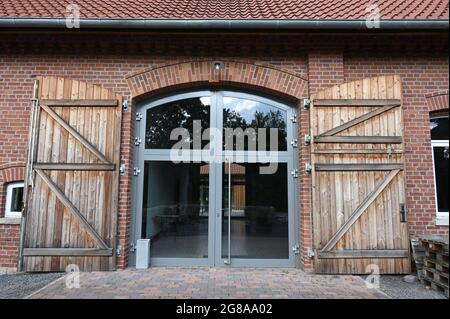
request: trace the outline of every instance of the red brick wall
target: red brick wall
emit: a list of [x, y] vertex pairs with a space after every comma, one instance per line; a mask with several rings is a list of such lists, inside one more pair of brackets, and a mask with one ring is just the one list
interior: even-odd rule
[[17, 267], [18, 254], [20, 225], [14, 224], [0, 224], [0, 268], [13, 268]]
[[313, 49], [308, 54], [308, 64], [309, 86], [309, 93], [313, 94], [319, 91], [344, 82], [344, 58], [342, 48], [341, 50]]
[[[385, 40], [347, 37], [293, 36], [221, 36], [180, 36], [175, 39], [164, 36], [150, 36], [138, 35], [128, 38], [124, 35], [111, 37], [91, 38], [85, 35], [58, 38], [40, 34], [39, 39], [33, 37], [0, 35], [0, 174], [9, 163], [24, 163], [25, 157], [30, 101], [34, 75], [51, 75], [69, 77], [110, 88], [129, 99], [132, 95], [125, 76], [147, 69], [176, 64], [183, 61], [220, 59], [227, 61], [237, 61], [249, 66], [256, 65], [285, 72], [299, 78], [309, 79], [309, 93], [346, 81], [386, 74], [398, 73], [402, 75], [405, 98], [405, 130], [407, 153], [407, 191], [411, 232], [430, 232], [448, 233], [448, 227], [434, 227], [433, 222], [435, 212], [429, 129], [429, 109], [426, 96], [448, 89], [448, 40], [444, 37], [419, 36], [397, 39], [395, 35]], [[311, 197], [311, 180], [304, 172], [304, 164], [310, 161], [308, 146], [299, 147], [299, 181], [301, 258], [303, 267], [307, 270], [312, 270], [312, 263], [306, 257], [306, 251], [312, 244]], [[128, 174], [120, 182], [119, 217], [119, 228], [118, 239], [124, 250], [118, 261], [118, 268], [126, 267], [128, 252], [128, 238], [131, 219], [131, 195], [132, 175]], [[134, 109], [124, 112], [122, 128], [122, 142], [121, 159], [130, 172], [132, 165]], [[299, 143], [309, 130], [309, 115], [299, 103]], [[5, 183], [0, 179], [0, 214], [3, 213]], [[379, 51], [380, 47], [384, 50], [382, 54], [370, 56], [363, 52]], [[247, 82], [251, 83], [259, 80], [248, 77]], [[176, 79], [168, 77], [168, 83], [175, 83]], [[405, 48], [409, 48], [408, 54], [404, 54]]]
[[134, 142], [133, 144], [134, 132], [134, 125], [135, 105], [130, 105], [129, 111], [123, 113], [122, 120], [121, 153], [121, 163], [125, 165], [128, 169], [128, 174], [120, 177], [119, 185], [118, 222], [117, 245], [121, 245], [121, 256], [118, 256], [117, 261], [117, 268], [121, 269], [126, 268], [128, 262], [129, 252], [129, 240], [132, 217], [131, 211], [132, 205], [132, 194], [133, 176], [131, 172], [134, 165], [133, 160]]

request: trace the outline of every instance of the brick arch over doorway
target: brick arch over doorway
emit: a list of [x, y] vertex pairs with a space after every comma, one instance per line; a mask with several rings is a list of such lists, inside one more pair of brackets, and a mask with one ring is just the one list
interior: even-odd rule
[[155, 94], [171, 90], [185, 88], [187, 87], [192, 88], [202, 86], [222, 86], [227, 85], [242, 89], [252, 89], [293, 100], [299, 100], [307, 97], [308, 84], [307, 80], [297, 75], [284, 70], [275, 68], [272, 66], [259, 65], [235, 61], [223, 61], [223, 67], [218, 71], [214, 70], [213, 65], [214, 60], [193, 61], [184, 62], [146, 69], [134, 73], [127, 76], [127, 81], [131, 91], [134, 100], [139, 100]]

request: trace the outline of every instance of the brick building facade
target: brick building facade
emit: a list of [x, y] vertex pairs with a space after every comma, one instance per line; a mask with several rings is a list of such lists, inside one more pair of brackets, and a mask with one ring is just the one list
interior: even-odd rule
[[[405, 155], [405, 186], [408, 215], [408, 229], [410, 234], [448, 234], [448, 225], [436, 225], [436, 199], [430, 131], [430, 116], [439, 113], [448, 115], [449, 66], [448, 61], [448, 30], [442, 32], [340, 33], [330, 34], [308, 33], [262, 33], [250, 35], [237, 33], [133, 34], [107, 32], [95, 34], [81, 30], [71, 34], [48, 32], [39, 34], [8, 31], [0, 32], [0, 269], [15, 269], [17, 262], [19, 245], [20, 219], [4, 217], [7, 187], [10, 183], [24, 180], [30, 120], [31, 101], [34, 79], [40, 76], [56, 76], [80, 80], [112, 90], [131, 102], [131, 108], [123, 112], [121, 132], [121, 163], [129, 168], [133, 166], [134, 132], [135, 128], [134, 114], [137, 102], [186, 90], [200, 88], [229, 87], [235, 90], [266, 94], [297, 104], [298, 126], [298, 140], [303, 142], [303, 137], [310, 132], [310, 115], [308, 110], [303, 108], [303, 100], [321, 90], [347, 82], [385, 75], [400, 75], [402, 81]], [[308, 257], [308, 248], [313, 247], [312, 192], [311, 176], [304, 171], [305, 164], [311, 161], [311, 147], [299, 142], [298, 155], [299, 174], [297, 199], [299, 208], [298, 241], [300, 249], [298, 266], [307, 271], [314, 271], [313, 260]], [[123, 249], [117, 259], [117, 268], [125, 268], [129, 264], [130, 232], [133, 210], [133, 175], [129, 169], [119, 182], [118, 223], [117, 242]], [[219, 79], [209, 67], [214, 60], [223, 61], [224, 67]]]

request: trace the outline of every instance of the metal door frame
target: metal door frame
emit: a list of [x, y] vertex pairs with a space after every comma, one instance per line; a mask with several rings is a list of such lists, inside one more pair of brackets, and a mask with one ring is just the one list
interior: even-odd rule
[[[242, 267], [295, 267], [298, 263], [298, 258], [293, 249], [298, 243], [299, 217], [299, 209], [297, 197], [298, 191], [298, 181], [289, 174], [297, 168], [298, 158], [297, 149], [292, 146], [290, 142], [297, 138], [297, 132], [296, 121], [291, 120], [295, 112], [295, 107], [256, 95], [231, 91], [216, 91], [203, 90], [173, 95], [142, 104], [135, 110], [144, 116], [135, 126], [135, 136], [140, 137], [142, 141], [139, 145], [134, 147], [134, 163], [141, 171], [134, 179], [132, 184], [133, 190], [132, 212], [130, 239], [131, 248], [141, 236], [142, 218], [142, 206], [144, 174], [144, 161], [170, 161], [170, 150], [146, 150], [144, 136], [146, 124], [146, 111], [152, 107], [178, 100], [203, 96], [211, 97], [210, 114], [210, 127], [222, 130], [223, 124], [223, 97], [233, 97], [254, 100], [280, 109], [287, 112], [287, 151], [278, 152], [280, 163], [287, 163], [288, 203], [288, 225], [289, 259], [240, 259], [232, 258], [231, 266]], [[224, 151], [221, 155], [222, 160], [220, 163], [214, 162], [210, 163], [209, 178], [209, 208], [208, 231], [208, 258], [151, 258], [151, 266], [184, 266], [188, 265], [195, 266], [225, 266], [221, 251], [222, 223], [221, 215], [222, 203], [222, 170], [223, 160], [231, 154]], [[129, 260], [129, 265], [135, 265], [135, 255], [134, 250], [130, 249]], [[201, 155], [202, 150], [191, 150], [186, 156], [186, 161], [193, 155]], [[211, 145], [212, 151], [217, 148], [222, 149], [222, 141], [218, 141], [215, 145]], [[253, 158], [258, 154], [254, 152], [245, 152], [246, 156]]]

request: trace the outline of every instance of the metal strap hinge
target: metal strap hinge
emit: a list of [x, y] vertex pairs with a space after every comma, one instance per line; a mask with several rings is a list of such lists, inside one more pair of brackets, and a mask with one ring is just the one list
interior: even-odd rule
[[291, 142], [291, 144], [293, 148], [297, 148], [298, 146], [298, 140], [297, 139], [293, 139]]
[[126, 167], [125, 164], [120, 164], [119, 168], [119, 172], [120, 176], [125, 176], [126, 171]]
[[304, 141], [305, 145], [310, 145], [312, 140], [312, 139], [311, 135], [307, 134], [305, 134], [304, 137]]
[[121, 245], [117, 245], [116, 250], [116, 254], [117, 256], [121, 256], [122, 254], [122, 252], [123, 250]]
[[140, 137], [135, 137], [135, 144], [134, 142], [135, 146], [139, 146], [141, 144], [142, 140]]
[[299, 245], [295, 245], [292, 247], [292, 250], [296, 256], [297, 255], [299, 254]]
[[405, 203], [400, 203], [400, 221], [403, 223], [407, 222], [406, 221], [406, 217], [407, 211]]
[[136, 121], [140, 121], [143, 117], [143, 114], [139, 112], [137, 112], [136, 115]]
[[134, 167], [133, 170], [133, 174], [134, 176], [138, 176], [140, 173], [141, 172], [139, 168], [138, 167]]
[[304, 109], [308, 109], [310, 108], [310, 104], [312, 102], [308, 99], [304, 99], [303, 101]]
[[292, 122], [293, 123], [297, 123], [297, 114], [293, 114], [290, 118], [290, 119]]
[[305, 163], [305, 171], [307, 174], [311, 174], [312, 170], [312, 166], [311, 163], [307, 162], [309, 163]]
[[291, 174], [293, 178], [298, 178], [298, 169], [295, 169], [291, 171]]

